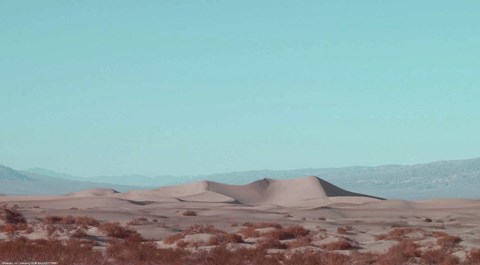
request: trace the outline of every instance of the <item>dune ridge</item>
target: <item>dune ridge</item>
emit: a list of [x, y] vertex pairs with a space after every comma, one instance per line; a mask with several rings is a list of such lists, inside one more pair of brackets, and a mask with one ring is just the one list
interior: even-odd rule
[[162, 187], [153, 191], [160, 196], [173, 197], [181, 201], [223, 202], [239, 203], [246, 205], [258, 205], [267, 204], [288, 206], [305, 203], [314, 203], [319, 200], [336, 202], [337, 201], [356, 203], [358, 202], [382, 200], [382, 198], [356, 193], [344, 190], [320, 178], [313, 176], [309, 176], [301, 178], [284, 180], [278, 180], [265, 178], [245, 185], [230, 185], [206, 180], [198, 182], [175, 186]]

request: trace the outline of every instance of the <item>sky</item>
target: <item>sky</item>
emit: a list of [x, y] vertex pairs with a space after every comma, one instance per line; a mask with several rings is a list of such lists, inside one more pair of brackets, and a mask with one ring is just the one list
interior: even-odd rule
[[287, 169], [360, 165], [411, 164], [441, 160], [480, 157], [480, 30], [479, 1], [341, 1], [213, 1], [205, 0], [121, 1], [26, 1], [0, 0], [0, 164], [20, 169], [42, 167], [81, 176], [129, 174], [163, 175], [195, 175], [222, 172], [265, 169]]

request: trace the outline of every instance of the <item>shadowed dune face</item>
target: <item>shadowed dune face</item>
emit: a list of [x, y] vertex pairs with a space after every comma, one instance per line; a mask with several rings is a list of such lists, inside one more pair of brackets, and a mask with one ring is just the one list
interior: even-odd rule
[[119, 193], [119, 192], [113, 189], [104, 189], [98, 188], [100, 189], [93, 189], [85, 190], [77, 192], [67, 194], [67, 196], [77, 197], [81, 197], [100, 196], [106, 196], [113, 195]]
[[[264, 179], [245, 185], [231, 185], [208, 181], [203, 181], [195, 183], [177, 186], [165, 187], [156, 190], [160, 196], [172, 196], [177, 198], [182, 201], [224, 202], [240, 203], [247, 205], [259, 205], [266, 204], [287, 206], [300, 204], [317, 200], [322, 200], [326, 201], [336, 197], [344, 197], [341, 201], [354, 203], [381, 199], [376, 197], [350, 192], [342, 189], [317, 177], [311, 176], [301, 178], [285, 180]], [[353, 198], [361, 196], [360, 200]], [[348, 200], [346, 197], [352, 197]]]

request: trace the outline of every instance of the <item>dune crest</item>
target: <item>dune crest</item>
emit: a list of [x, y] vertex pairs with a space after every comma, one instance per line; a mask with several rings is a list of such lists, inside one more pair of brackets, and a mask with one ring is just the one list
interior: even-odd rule
[[171, 196], [183, 201], [224, 202], [234, 202], [249, 205], [258, 205], [267, 204], [287, 206], [303, 204], [302, 202], [312, 204], [319, 200], [335, 202], [339, 201], [344, 202], [356, 203], [382, 199], [376, 197], [352, 192], [344, 190], [324, 180], [314, 176], [310, 176], [301, 178], [284, 180], [267, 179], [267, 178], [244, 185], [232, 185], [209, 181], [202, 181], [183, 185], [163, 187], [155, 190], [160, 196]]

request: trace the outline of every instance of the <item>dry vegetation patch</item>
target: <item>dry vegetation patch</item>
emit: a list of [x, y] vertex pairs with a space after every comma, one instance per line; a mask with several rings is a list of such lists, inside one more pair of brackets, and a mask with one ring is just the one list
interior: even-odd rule
[[403, 241], [407, 239], [424, 239], [427, 233], [424, 229], [420, 228], [412, 227], [408, 227], [404, 228], [396, 228], [385, 234], [376, 235], [375, 238], [378, 240], [388, 240]]
[[[222, 230], [218, 229], [211, 225], [194, 225], [189, 227], [182, 232], [167, 237], [162, 241], [167, 244], [176, 244], [176, 246], [184, 248], [187, 247], [210, 246], [227, 244], [230, 243], [243, 243], [243, 240], [241, 236], [236, 234], [228, 233]], [[199, 234], [207, 234], [212, 235], [206, 242], [198, 241], [186, 240], [185, 236], [192, 235], [196, 235]]]
[[107, 236], [122, 239], [133, 238], [141, 240], [142, 236], [137, 232], [133, 229], [129, 228], [126, 228], [120, 225], [120, 223], [116, 222], [108, 222], [103, 224], [98, 227], [99, 231], [100, 231], [106, 234]]
[[432, 264], [451, 265], [455, 265], [460, 263], [459, 258], [455, 256], [454, 256], [452, 252], [441, 248], [437, 248], [437, 249], [428, 250], [423, 253], [422, 254], [420, 258], [422, 264]]
[[197, 213], [196, 212], [191, 210], [186, 210], [188, 211], [185, 211], [181, 214], [184, 216], [197, 216]]
[[410, 261], [414, 263], [421, 254], [422, 253], [418, 250], [419, 246], [411, 241], [405, 240], [398, 243], [398, 244], [394, 245], [387, 250], [387, 252], [382, 255], [378, 261], [378, 265], [404, 264]]
[[326, 250], [332, 251], [335, 250], [349, 250], [358, 249], [354, 242], [346, 238], [340, 238], [339, 240], [324, 244], [320, 246], [322, 248]]
[[29, 229], [26, 218], [23, 215], [18, 209], [19, 208], [14, 206], [9, 208], [4, 205], [0, 210], [0, 232], [6, 232], [11, 238], [15, 235], [17, 231], [28, 231]]
[[349, 225], [345, 226], [342, 226], [337, 228], [337, 233], [340, 234], [347, 234], [349, 232], [354, 230], [354, 227]]
[[466, 257], [465, 262], [468, 264], [480, 264], [480, 249], [471, 249]]

